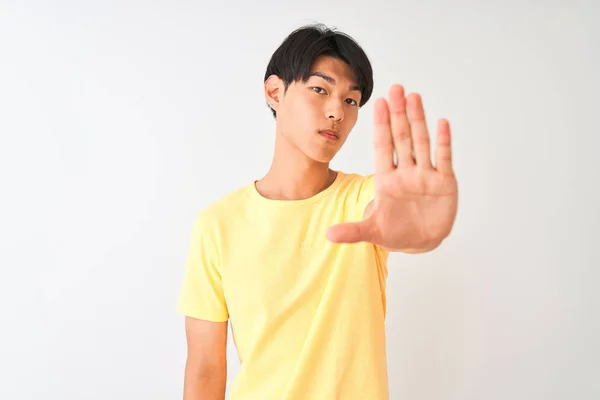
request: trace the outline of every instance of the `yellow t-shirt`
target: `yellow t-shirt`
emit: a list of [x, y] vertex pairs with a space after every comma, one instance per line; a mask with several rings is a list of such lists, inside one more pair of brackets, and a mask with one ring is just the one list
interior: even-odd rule
[[228, 392], [230, 400], [354, 400], [373, 400], [388, 399], [388, 389], [385, 330], [387, 262], [389, 252], [370, 243], [334, 244], [326, 240], [326, 230], [335, 223], [360, 221], [364, 210], [374, 194], [374, 175], [345, 174], [339, 170], [335, 182], [323, 191], [308, 199], [289, 201], [266, 199], [259, 194], [253, 182], [225, 196], [198, 212], [193, 229], [177, 311], [187, 316], [212, 321], [229, 321], [240, 362], [240, 369]]

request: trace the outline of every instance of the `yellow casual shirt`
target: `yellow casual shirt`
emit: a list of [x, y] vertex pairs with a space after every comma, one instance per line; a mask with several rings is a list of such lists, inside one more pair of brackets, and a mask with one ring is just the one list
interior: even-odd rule
[[240, 362], [240, 370], [229, 390], [230, 400], [287, 400], [312, 399], [371, 400], [388, 399], [388, 389], [385, 330], [387, 262], [389, 252], [370, 243], [348, 244], [333, 244], [326, 239], [326, 230], [336, 223], [360, 220], [366, 206], [374, 194], [374, 175], [346, 174], [339, 171], [334, 184], [309, 199], [289, 201], [266, 199], [258, 193], [253, 182], [225, 196], [198, 212], [193, 229], [177, 311], [187, 316], [212, 321], [229, 321]]

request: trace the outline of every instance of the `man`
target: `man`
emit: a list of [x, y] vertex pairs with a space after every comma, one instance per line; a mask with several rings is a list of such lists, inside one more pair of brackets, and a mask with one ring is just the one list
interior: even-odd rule
[[224, 399], [227, 372], [226, 361], [227, 323], [231, 323], [233, 338], [240, 360], [240, 370], [228, 393], [231, 400], [285, 400], [310, 399], [375, 400], [388, 398], [385, 332], [387, 260], [390, 251], [418, 253], [434, 250], [450, 232], [457, 212], [457, 184], [451, 165], [450, 132], [447, 120], [438, 121], [435, 163], [431, 160], [429, 135], [419, 94], [405, 96], [402, 85], [393, 85], [389, 91], [389, 101], [379, 98], [374, 105], [374, 145], [376, 158], [375, 173], [367, 176], [331, 170], [329, 165], [355, 125], [360, 107], [368, 101], [373, 87], [372, 68], [363, 50], [347, 35], [319, 26], [305, 26], [291, 33], [273, 55], [265, 74], [264, 96], [276, 120], [275, 149], [271, 167], [263, 178], [249, 183], [199, 211], [195, 221], [177, 310], [186, 316], [187, 358], [184, 382], [184, 399]]

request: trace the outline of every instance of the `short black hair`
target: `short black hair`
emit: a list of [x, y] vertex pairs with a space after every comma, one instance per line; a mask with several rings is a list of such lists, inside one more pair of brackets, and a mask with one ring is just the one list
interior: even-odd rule
[[[284, 40], [273, 54], [267, 67], [264, 79], [265, 83], [270, 75], [275, 75], [284, 81], [285, 91], [293, 81], [307, 82], [313, 62], [320, 56], [330, 56], [341, 60], [350, 66], [361, 92], [361, 101], [359, 106], [363, 106], [370, 99], [373, 89], [373, 73], [371, 64], [365, 52], [355, 40], [345, 33], [318, 23], [303, 26], [295, 30]], [[276, 117], [276, 112], [269, 105], [274, 117]]]

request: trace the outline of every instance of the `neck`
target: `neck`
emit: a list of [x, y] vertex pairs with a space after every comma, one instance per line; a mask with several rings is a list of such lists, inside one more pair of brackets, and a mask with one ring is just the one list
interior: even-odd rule
[[328, 188], [335, 180], [337, 173], [329, 168], [329, 163], [318, 162], [308, 157], [296, 147], [278, 134], [276, 135], [274, 156], [270, 168], [264, 177], [256, 182], [256, 188], [263, 197], [276, 200], [300, 200], [309, 198]]

